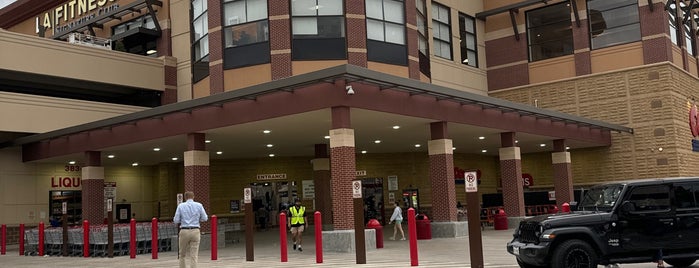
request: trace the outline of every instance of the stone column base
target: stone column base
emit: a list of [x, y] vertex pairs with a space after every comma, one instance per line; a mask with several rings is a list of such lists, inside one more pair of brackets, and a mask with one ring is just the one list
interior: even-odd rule
[[[355, 230], [339, 230], [335, 231], [322, 231], [323, 252], [356, 252], [355, 243]], [[376, 230], [372, 229], [365, 229], [365, 246], [367, 251], [372, 250], [376, 250]]]
[[468, 221], [458, 221], [456, 222], [431, 222], [431, 230], [433, 238], [446, 238], [463, 237], [468, 236]]

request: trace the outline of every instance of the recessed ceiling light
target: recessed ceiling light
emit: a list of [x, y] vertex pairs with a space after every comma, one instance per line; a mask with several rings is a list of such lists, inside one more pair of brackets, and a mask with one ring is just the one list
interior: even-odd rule
[[542, 147], [545, 147], [547, 145], [543, 143], [538, 146]]
[[362, 150], [361, 152], [362, 154], [366, 154], [368, 152], [366, 150]]
[[456, 150], [456, 147], [452, 147], [452, 150]]
[[267, 134], [271, 133], [271, 130], [263, 130], [262, 132], [265, 134]]
[[518, 140], [515, 140], [515, 143], [518, 143]]
[[568, 146], [567, 145], [565, 149], [568, 150], [571, 148]]
[[330, 137], [331, 136], [327, 135], [323, 137], [326, 139], [330, 139]]
[[377, 144], [381, 143], [381, 140], [376, 140], [373, 142]]
[[173, 161], [177, 161], [178, 159], [178, 157], [172, 157], [171, 160]]
[[75, 161], [70, 161], [68, 163], [71, 165], [73, 165], [77, 162]]
[[115, 155], [111, 154], [107, 156], [107, 157], [111, 159], [115, 158]]
[[486, 153], [487, 151], [488, 150], [484, 149], [480, 151], [483, 153]]
[[266, 147], [270, 148], [274, 146], [273, 144], [267, 144]]
[[139, 163], [135, 162], [131, 164], [133, 165], [131, 166], [135, 166], [134, 167], [139, 165]]
[[209, 140], [205, 140], [205, 143], [210, 143], [213, 141]]
[[153, 148], [153, 151], [157, 151], [156, 152], [161, 150], [162, 149], [155, 147], [157, 148]]
[[396, 125], [391, 128], [395, 129], [400, 129], [400, 126]]
[[219, 155], [223, 154], [223, 152], [221, 151], [217, 151], [216, 154]]
[[422, 145], [418, 144], [413, 145], [417, 148], [422, 147], [420, 146]]
[[478, 138], [479, 140], [483, 140], [486, 138], [483, 136], [479, 136]]
[[275, 157], [275, 154], [269, 154], [269, 157]]
[[156, 53], [157, 51], [153, 49], [148, 50], [146, 53], [148, 54], [146, 55], [151, 55]]

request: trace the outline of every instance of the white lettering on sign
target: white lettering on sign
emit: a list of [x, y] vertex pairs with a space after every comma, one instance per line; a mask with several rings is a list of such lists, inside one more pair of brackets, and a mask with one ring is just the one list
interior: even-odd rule
[[287, 179], [287, 174], [259, 174], [256, 176], [257, 180], [283, 180]]
[[352, 182], [352, 186], [353, 198], [362, 198], [362, 186], [361, 182], [362, 181], [356, 180]]

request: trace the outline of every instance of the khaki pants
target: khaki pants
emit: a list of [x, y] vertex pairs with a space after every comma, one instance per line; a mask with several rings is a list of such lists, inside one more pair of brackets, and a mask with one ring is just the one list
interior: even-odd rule
[[201, 234], [199, 229], [180, 229], [179, 234], [179, 268], [186, 268], [186, 262], [189, 258], [190, 262], [190, 267], [197, 268], [199, 246], [200, 242], [200, 238]]

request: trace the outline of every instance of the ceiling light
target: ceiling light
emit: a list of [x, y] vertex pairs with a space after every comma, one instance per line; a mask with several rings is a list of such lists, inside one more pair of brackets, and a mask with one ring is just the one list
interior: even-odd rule
[[456, 147], [452, 147], [452, 150], [456, 150]]
[[381, 143], [381, 140], [375, 140], [374, 143], [377, 144]]
[[269, 157], [275, 157], [275, 154], [269, 154]]
[[368, 152], [366, 150], [362, 150], [361, 152], [362, 154], [366, 154]]
[[267, 134], [271, 133], [271, 130], [263, 130], [262, 132], [265, 134]]
[[205, 140], [205, 143], [210, 143], [213, 141], [209, 140]]
[[515, 143], [518, 143], [518, 140], [515, 140]]
[[488, 150], [484, 149], [480, 151], [483, 153], [486, 153], [487, 151]]
[[221, 151], [217, 151], [216, 154], [219, 155], [223, 154], [223, 152]]
[[152, 150], [157, 152], [161, 150], [162, 149], [155, 147], [157, 148], [152, 148], [154, 149]]
[[115, 155], [111, 154], [107, 156], [107, 157], [111, 159], [115, 158]]
[[478, 138], [479, 140], [483, 140], [486, 138], [483, 136], [479, 136]]
[[77, 162], [75, 161], [70, 161], [68, 163], [71, 165], [73, 165]]
[[422, 145], [418, 144], [413, 145], [417, 148], [422, 147], [420, 146]]
[[131, 164], [133, 165], [131, 166], [135, 166], [134, 167], [139, 165], [139, 163], [135, 162]]
[[274, 146], [273, 144], [267, 144], [266, 147], [270, 148]]
[[172, 157], [171, 160], [173, 161], [177, 161], [178, 159], [178, 157]]
[[542, 147], [545, 147], [547, 145], [543, 143], [538, 146]]
[[330, 139], [330, 136], [326, 136], [328, 135], [324, 136], [325, 139]]
[[152, 50], [148, 50], [147, 53], [146, 51], [147, 55], [151, 55], [156, 53], [157, 51], [153, 49], [150, 49]]
[[401, 127], [397, 125], [396, 125], [391, 128], [395, 129], [399, 129]]
[[570, 147], [568, 146], [567, 145], [565, 149], [567, 150], [570, 150]]

